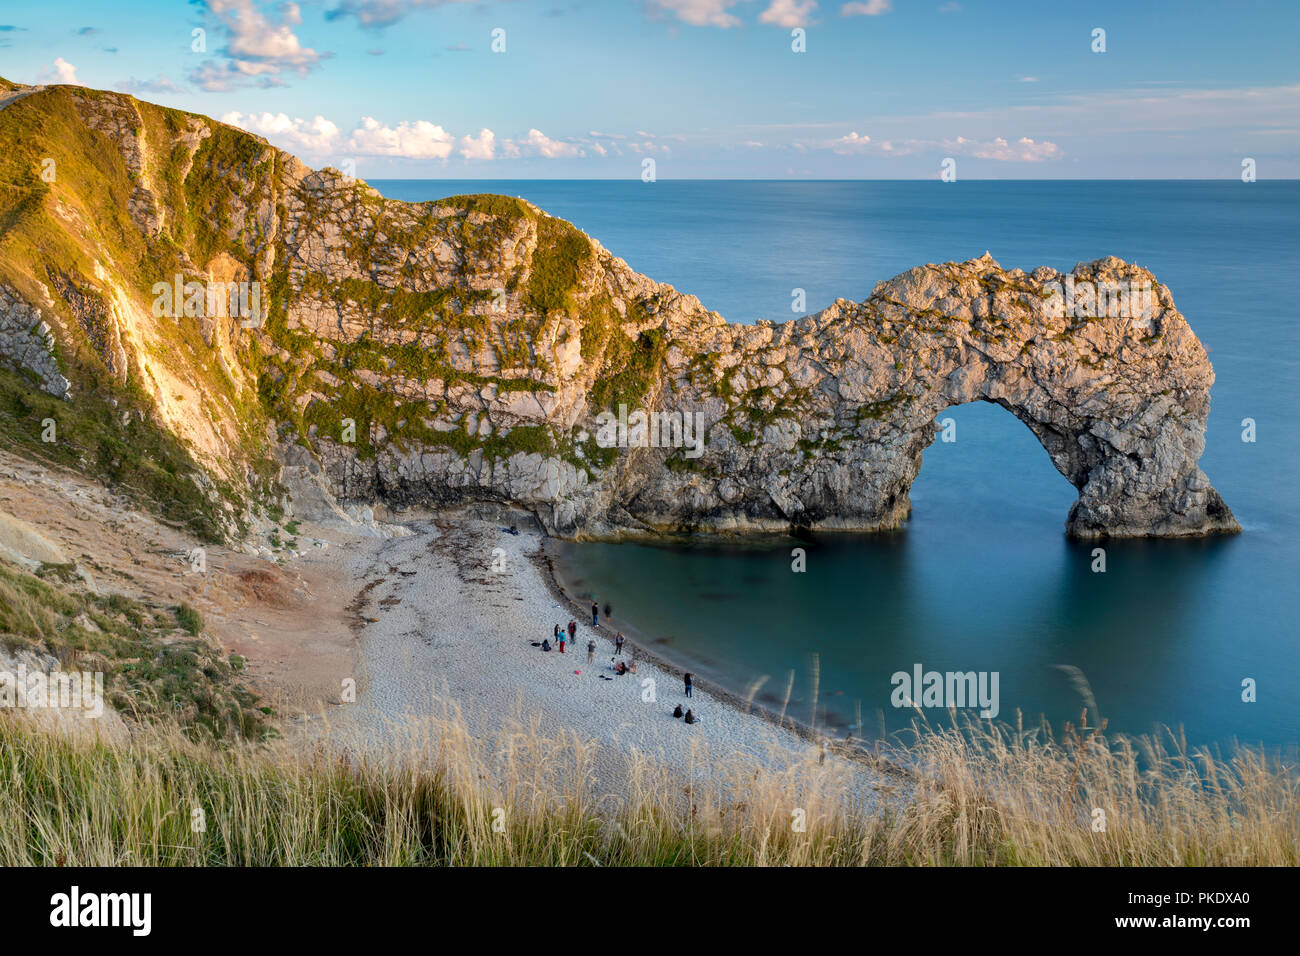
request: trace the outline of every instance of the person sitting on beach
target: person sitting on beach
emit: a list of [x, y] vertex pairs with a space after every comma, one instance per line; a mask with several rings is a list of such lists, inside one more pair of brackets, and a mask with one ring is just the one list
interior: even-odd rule
[[551, 649], [551, 645], [549, 639], [544, 639], [541, 645], [541, 649], [546, 652], [549, 652]]
[[627, 669], [629, 673], [633, 674], [637, 674], [637, 662], [634, 658], [628, 665]]
[[621, 661], [615, 662], [612, 657], [611, 662], [614, 666], [615, 673], [621, 676], [627, 672], [627, 666], [625, 662]]
[[679, 703], [674, 709], [672, 714], [674, 718], [682, 719], [683, 713], [683, 709]]
[[698, 719], [689, 708], [685, 713], [684, 721], [688, 724], [693, 724], [698, 722]]

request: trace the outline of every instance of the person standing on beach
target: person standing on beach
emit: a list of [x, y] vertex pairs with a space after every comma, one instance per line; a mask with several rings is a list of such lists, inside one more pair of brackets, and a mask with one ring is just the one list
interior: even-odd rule
[[577, 628], [576, 621], [571, 619], [568, 625], [568, 633], [570, 641], [575, 641]]
[[560, 638], [561, 634], [561, 626], [557, 623], [554, 628], [553, 637], [553, 641], [558, 642]]
[[597, 628], [599, 619], [599, 605], [593, 600], [592, 609], [592, 626]]
[[684, 692], [686, 697], [691, 698], [693, 695], [693, 689], [692, 674], [688, 672], [684, 676]]
[[615, 641], [615, 650], [617, 656], [621, 656], [624, 643], [624, 638], [620, 631], [618, 632]]
[[566, 643], [565, 636], [562, 632], [559, 636], [558, 641], [559, 653], [564, 654], [565, 652], [565, 645]]
[[589, 666], [594, 665], [594, 656], [597, 646], [594, 639], [589, 641], [587, 647], [587, 661]]

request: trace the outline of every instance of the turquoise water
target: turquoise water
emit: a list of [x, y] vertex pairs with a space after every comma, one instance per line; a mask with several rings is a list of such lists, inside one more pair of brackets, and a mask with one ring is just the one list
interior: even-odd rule
[[[999, 672], [1001, 713], [1077, 720], [1083, 699], [1059, 664], [1082, 670], [1111, 729], [1144, 733], [1158, 724], [1184, 727], [1189, 741], [1293, 744], [1300, 740], [1300, 510], [1297, 414], [1300, 410], [1300, 183], [1294, 182], [636, 182], [501, 182], [397, 181], [374, 183], [388, 197], [415, 200], [486, 191], [522, 196], [583, 228], [637, 270], [692, 293], [732, 321], [790, 318], [791, 288], [805, 288], [810, 312], [842, 297], [864, 299], [876, 282], [921, 262], [971, 258], [988, 250], [1005, 266], [1071, 268], [1075, 262], [1113, 254], [1153, 269], [1207, 347], [1217, 375], [1202, 466], [1246, 530], [1241, 536], [1203, 541], [1109, 541], [1105, 574], [1092, 573], [1092, 545], [1068, 541], [1061, 532], [1074, 492], [1026, 428], [1002, 408], [981, 403], [953, 409], [958, 441], [929, 448], [913, 491], [914, 517], [899, 534], [753, 541], [744, 546], [557, 545], [558, 564], [574, 588], [613, 605], [615, 621], [632, 621], [659, 652], [738, 692], [765, 678], [758, 695], [779, 708], [793, 670], [792, 713], [811, 717], [815, 658], [819, 719], [843, 729], [861, 718], [866, 733], [905, 726], [912, 712], [891, 707], [891, 674], [913, 669]], [[791, 548], [807, 553], [807, 572], [791, 572]], [[1245, 417], [1256, 422], [1256, 442], [1240, 440]], [[1245, 678], [1256, 681], [1256, 702], [1241, 701]]]

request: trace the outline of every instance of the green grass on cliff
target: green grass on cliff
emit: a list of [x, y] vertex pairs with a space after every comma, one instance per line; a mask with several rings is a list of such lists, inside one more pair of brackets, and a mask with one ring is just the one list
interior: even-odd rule
[[34, 460], [68, 468], [93, 477], [152, 511], [164, 520], [210, 542], [220, 540], [224, 534], [221, 497], [206, 494], [199, 482], [203, 473], [174, 436], [142, 419], [149, 406], [140, 400], [104, 399], [105, 392], [92, 388], [71, 401], [58, 400], [40, 390], [23, 374], [0, 366], [0, 429], [8, 448]]
[[[273, 194], [276, 151], [248, 135], [228, 126], [214, 123], [209, 125], [212, 134], [203, 140], [184, 179], [180, 178], [183, 145], [177, 144], [166, 168], [169, 193], [167, 206], [174, 211], [171, 237], [178, 247], [188, 249], [194, 261], [204, 264], [220, 253], [230, 254], [246, 266], [250, 266], [250, 248], [265, 241], [255, 220], [237, 224], [231, 220], [229, 199], [235, 183], [241, 188], [257, 187], [253, 194]], [[185, 114], [168, 114], [165, 134], [175, 135], [184, 127], [177, 121]], [[241, 224], [243, 238], [231, 239], [227, 234]]]
[[97, 594], [83, 588], [71, 567], [46, 565], [34, 575], [0, 558], [0, 644], [10, 651], [25, 650], [55, 657], [62, 670], [104, 673], [106, 704], [137, 721], [164, 721], [196, 739], [260, 738], [272, 730], [256, 706], [258, 698], [241, 683], [232, 664], [221, 657], [219, 648], [201, 635], [202, 621], [188, 604], [175, 608], [156, 607], [115, 594]]
[[[289, 330], [273, 319], [269, 329], [275, 342], [295, 356], [289, 361], [268, 356], [262, 387], [263, 400], [303, 436], [314, 426], [315, 433], [336, 440], [345, 418], [357, 423], [359, 456], [369, 459], [378, 451], [368, 439], [372, 426], [381, 426], [388, 439], [404, 446], [450, 447], [463, 457], [480, 450], [488, 460], [524, 451], [558, 456], [584, 468], [609, 464], [609, 453], [586, 459], [576, 454], [572, 436], [539, 425], [481, 436], [461, 428], [432, 430], [423, 419], [442, 412], [354, 381], [358, 368], [419, 383], [437, 380], [447, 384], [494, 385], [499, 392], [554, 390], [545, 379], [553, 359], [533, 347], [554, 317], [564, 312], [578, 318], [583, 358], [598, 370], [591, 394], [596, 407], [637, 406], [655, 383], [665, 348], [659, 328], [628, 336], [607, 294], [579, 298], [595, 260], [590, 240], [569, 223], [541, 214], [521, 200], [492, 195], [452, 196], [429, 205], [447, 215], [428, 217], [416, 228], [423, 242], [442, 236], [476, 261], [490, 261], [504, 236], [517, 235], [523, 220], [533, 224], [537, 237], [523, 282], [518, 273], [505, 282], [528, 310], [521, 318], [505, 319], [481, 312], [495, 292], [456, 286], [415, 293], [357, 278], [331, 284], [316, 274], [305, 274], [289, 294], [348, 302], [373, 324], [355, 341], [329, 343], [330, 357], [309, 337]], [[494, 375], [464, 370], [451, 360], [452, 346], [463, 347], [472, 356], [489, 349], [501, 371]], [[380, 337], [410, 336], [404, 345], [385, 344]], [[323, 382], [314, 372], [322, 370], [340, 381], [339, 386]], [[304, 406], [295, 398], [308, 391], [318, 394]], [[631, 321], [642, 321], [645, 315], [633, 303]]]
[[[62, 372], [74, 384], [71, 402], [53, 402], [22, 375], [6, 374], [0, 384], [0, 413], [19, 450], [77, 469], [132, 492], [143, 505], [207, 538], [223, 537], [232, 526], [217, 519], [228, 503], [237, 513], [251, 496], [267, 488], [249, 489], [206, 468], [152, 414], [151, 382], [141, 380], [129, 353], [125, 369], [119, 368], [106, 285], [119, 284], [135, 309], [150, 309], [153, 285], [179, 274], [195, 277], [182, 263], [183, 253], [199, 258], [221, 245], [193, 211], [214, 207], [201, 171], [190, 170], [195, 182], [187, 185], [176, 166], [154, 149], [184, 128], [189, 116], [113, 94], [58, 86], [25, 97], [0, 111], [0, 278], [30, 302], [42, 303], [46, 288], [54, 300], [53, 309], [43, 308], [51, 325], [63, 327], [55, 345]], [[234, 382], [203, 340], [196, 321], [154, 322], [155, 342], [123, 339], [124, 349], [149, 349], [148, 357], [193, 386], [206, 398], [196, 413], [212, 416], [219, 430], [236, 435], [231, 453], [214, 465], [230, 465], [229, 476], [242, 475], [241, 462], [267, 477], [263, 419], [253, 393]], [[133, 222], [127, 210], [137, 184], [114, 141], [87, 125], [77, 108], [80, 100], [105, 111], [114, 103], [134, 103], [148, 147], [146, 167], [164, 210], [165, 232], [150, 240]], [[58, 424], [59, 440], [52, 445], [32, 441], [42, 419], [53, 417]], [[198, 493], [195, 475], [210, 475], [209, 494]]]
[[662, 329], [654, 328], [643, 331], [634, 339], [626, 335], [621, 328], [616, 327], [609, 330], [606, 340], [602, 372], [591, 388], [591, 400], [594, 407], [601, 409], [616, 409], [620, 403], [626, 403], [631, 410], [636, 408], [656, 381], [661, 368], [666, 346]]
[[[639, 406], [657, 384], [665, 348], [659, 328], [627, 334], [622, 326], [644, 327], [646, 312], [633, 301], [620, 316], [604, 288], [592, 244], [578, 229], [516, 198], [492, 195], [456, 196], [410, 207], [381, 201], [360, 182], [323, 198], [307, 188], [291, 199], [278, 191], [284, 155], [238, 129], [115, 94], [60, 86], [32, 94], [0, 113], [0, 279], [30, 301], [43, 301], [43, 284], [56, 299], [59, 364], [74, 386], [71, 407], [52, 406], [22, 375], [6, 379], [1, 397], [22, 448], [132, 491], [153, 510], [209, 538], [239, 532], [222, 516], [275, 493], [269, 479], [268, 422], [305, 441], [309, 429], [332, 436], [346, 417], [357, 421], [359, 438], [381, 425], [391, 440], [501, 456], [524, 450], [557, 455], [585, 468], [593, 462], [575, 453], [574, 436], [535, 426], [486, 436], [430, 428], [425, 422], [438, 412], [355, 380], [361, 369], [418, 382], [495, 386], [499, 392], [548, 390], [555, 357], [534, 348], [556, 323], [577, 320], [584, 362], [595, 370], [594, 407]], [[205, 266], [224, 256], [264, 283], [263, 304], [270, 309], [263, 336], [239, 336], [234, 343], [236, 372], [230, 373], [202, 338], [197, 322], [154, 323], [159, 341], [125, 341], [193, 386], [205, 397], [194, 412], [207, 416], [231, 445], [217, 461], [202, 464], [150, 414], [152, 382], [136, 380], [135, 361], [120, 370], [108, 285], [118, 283], [136, 308], [148, 308], [154, 284]], [[495, 292], [469, 280], [425, 291], [427, 276], [408, 273], [418, 256], [398, 265], [393, 284], [352, 277], [335, 283], [311, 272], [291, 276], [281, 254], [271, 275], [260, 275], [262, 250], [271, 239], [256, 212], [274, 208], [283, 223], [290, 201], [306, 207], [306, 229], [341, 201], [365, 224], [346, 236], [346, 254], [363, 276], [391, 268], [374, 237], [412, 249], [445, 240], [479, 270], [499, 269], [508, 295], [526, 311], [509, 320], [483, 312]], [[116, 143], [88, 126], [81, 113], [87, 103], [97, 112], [119, 111], [145, 146], [145, 175], [162, 215], [162, 233], [145, 237], [128, 212], [141, 178], [129, 170]], [[352, 304], [372, 325], [356, 342], [329, 344], [287, 325], [287, 306], [306, 295]], [[31, 417], [55, 419], [65, 444], [55, 448], [33, 446]], [[452, 348], [477, 356], [491, 349], [499, 372], [466, 371]], [[534, 230], [528, 261], [508, 270], [502, 251]], [[130, 434], [114, 435], [119, 413], [130, 413]], [[193, 477], [204, 470], [215, 479], [202, 494]], [[210, 134], [186, 146], [196, 121]], [[318, 370], [344, 381], [337, 389], [321, 383]], [[52, 159], [55, 180], [46, 183], [39, 173]], [[364, 457], [377, 451], [362, 437], [359, 450]], [[249, 488], [241, 480], [249, 472], [262, 476]]]
[[529, 285], [525, 293], [525, 301], [533, 309], [543, 314], [566, 308], [571, 291], [577, 286], [583, 267], [592, 260], [592, 249], [588, 239], [569, 223], [550, 217], [543, 217], [538, 220], [538, 235], [537, 246], [533, 253]]

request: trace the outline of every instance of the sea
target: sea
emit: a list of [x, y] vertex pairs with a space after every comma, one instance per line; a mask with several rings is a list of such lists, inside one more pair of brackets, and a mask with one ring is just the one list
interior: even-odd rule
[[975, 719], [1094, 726], [1104, 719], [1108, 733], [1167, 735], [1191, 747], [1248, 744], [1295, 753], [1300, 728], [1300, 181], [571, 181], [397, 180], [372, 183], [387, 197], [411, 201], [487, 192], [522, 197], [581, 228], [638, 271], [690, 293], [731, 321], [790, 320], [801, 289], [807, 311], [869, 296], [875, 283], [919, 264], [991, 255], [1006, 268], [1069, 268], [1111, 254], [1152, 269], [1208, 350], [1216, 375], [1202, 467], [1244, 528], [1241, 535], [1191, 540], [1104, 541], [1104, 570], [1098, 570], [1097, 543], [1068, 540], [1063, 525], [1076, 493], [1026, 427], [1003, 408], [980, 402], [950, 409], [957, 440], [932, 444], [912, 490], [913, 516], [899, 532], [639, 543], [548, 543], [561, 579], [571, 592], [611, 606], [611, 620], [656, 653], [713, 684], [833, 733], [867, 737], [902, 734], [920, 717], [942, 724], [946, 715], [909, 686], [917, 673], [974, 673], [998, 689], [995, 719], [971, 700], [960, 713]]

